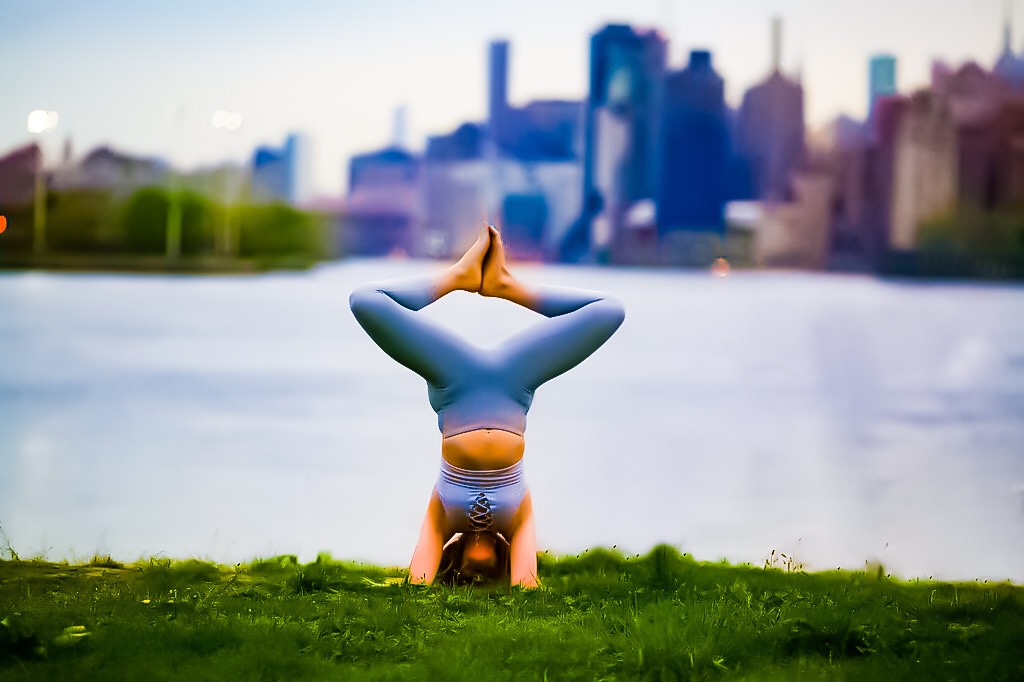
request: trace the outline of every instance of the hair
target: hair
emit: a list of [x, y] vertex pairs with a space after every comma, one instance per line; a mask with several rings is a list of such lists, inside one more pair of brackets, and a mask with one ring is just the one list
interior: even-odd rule
[[[492, 531], [478, 531], [466, 533], [457, 534], [444, 546], [438, 572], [435, 582], [443, 584], [453, 585], [507, 583], [510, 578], [510, 546], [507, 540], [499, 533]], [[466, 545], [469, 540], [474, 534], [486, 534], [494, 537], [494, 549], [496, 558], [495, 567], [487, 576], [470, 577], [462, 574], [463, 556]]]

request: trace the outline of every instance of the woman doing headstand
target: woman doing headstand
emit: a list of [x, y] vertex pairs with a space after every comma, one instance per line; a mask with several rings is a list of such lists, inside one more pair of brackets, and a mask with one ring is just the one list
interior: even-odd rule
[[[622, 323], [625, 314], [619, 301], [601, 294], [566, 288], [530, 287], [513, 277], [507, 269], [504, 247], [496, 227], [483, 227], [477, 241], [460, 260], [433, 278], [418, 278], [362, 287], [351, 293], [350, 306], [359, 324], [388, 355], [426, 379], [430, 404], [437, 413], [442, 439], [440, 476], [431, 497], [410, 567], [410, 582], [429, 584], [435, 579], [445, 542], [458, 532], [470, 535], [463, 554], [462, 573], [487, 572], [495, 567], [493, 532], [501, 533], [510, 543], [510, 583], [527, 587], [537, 586], [536, 543], [532, 501], [523, 476], [524, 435], [527, 415], [536, 388], [580, 363], [604, 343]], [[492, 348], [477, 348], [415, 312], [457, 289], [512, 301], [548, 318]]]

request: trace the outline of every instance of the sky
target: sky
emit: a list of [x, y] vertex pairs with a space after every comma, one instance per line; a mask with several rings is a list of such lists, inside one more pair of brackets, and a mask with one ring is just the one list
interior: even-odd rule
[[[635, 0], [614, 2], [607, 0], [378, 0], [374, 2], [299, 0], [251, 0], [244, 3], [197, 0], [52, 0], [48, 3], [0, 0], [0, 154], [32, 140], [25, 119], [34, 108], [58, 111], [59, 123], [42, 141], [51, 160], [69, 137], [76, 157], [103, 143], [128, 153], [164, 157], [184, 171], [230, 158], [244, 161], [258, 144], [280, 145], [289, 132], [302, 132], [311, 143], [311, 195], [330, 197], [344, 194], [349, 157], [390, 144], [396, 107], [405, 107], [407, 146], [421, 150], [427, 135], [447, 133], [466, 120], [483, 120], [486, 109], [486, 45], [493, 39], [510, 40], [509, 92], [512, 105], [543, 98], [581, 99], [586, 96], [589, 36], [607, 23], [628, 23], [641, 28], [658, 27], [670, 40], [670, 68], [681, 68], [690, 49], [712, 49], [715, 67], [725, 80], [727, 101], [735, 107], [746, 89], [766, 76], [770, 63], [770, 20], [776, 14], [783, 19], [783, 70], [803, 75], [808, 123], [813, 129], [841, 113], [861, 118], [866, 111], [867, 58], [882, 51], [897, 56], [900, 91], [926, 86], [933, 58], [959, 63], [971, 59], [990, 67], [1001, 49], [1006, 0]], [[217, 109], [241, 112], [244, 124], [235, 132], [212, 127], [211, 115]], [[1024, 31], [1014, 31], [1013, 48], [1024, 50]], [[1024, 0], [1011, 0], [1020, 21], [1024, 25]]]

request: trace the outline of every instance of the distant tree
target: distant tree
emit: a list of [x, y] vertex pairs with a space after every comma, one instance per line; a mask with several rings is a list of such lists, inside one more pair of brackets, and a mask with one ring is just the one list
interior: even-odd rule
[[239, 241], [239, 255], [246, 257], [288, 256], [315, 259], [326, 256], [326, 246], [320, 218], [313, 214], [296, 209], [284, 204], [276, 203], [264, 205], [250, 205], [237, 208], [235, 214], [240, 230]]
[[129, 251], [136, 254], [156, 255], [165, 253], [167, 234], [167, 216], [171, 199], [181, 202], [182, 230], [181, 254], [194, 256], [212, 253], [214, 226], [220, 208], [207, 198], [194, 192], [185, 190], [172, 193], [162, 187], [148, 187], [135, 191], [119, 209], [118, 228], [124, 236]]
[[118, 222], [119, 228], [124, 237], [128, 250], [136, 254], [158, 255], [164, 253], [166, 240], [166, 227], [169, 202], [167, 190], [155, 187], [138, 189], [125, 202], [121, 208]]
[[122, 235], [112, 223], [111, 219], [115, 209], [114, 199], [108, 191], [94, 189], [71, 189], [52, 192], [48, 195], [47, 229], [46, 237], [48, 249], [54, 252], [96, 253], [121, 251], [124, 247]]
[[964, 274], [1001, 277], [1024, 277], [1024, 206], [985, 211], [969, 207], [962, 207], [922, 222], [918, 231], [918, 250], [927, 263], [959, 264], [957, 269], [965, 269]]

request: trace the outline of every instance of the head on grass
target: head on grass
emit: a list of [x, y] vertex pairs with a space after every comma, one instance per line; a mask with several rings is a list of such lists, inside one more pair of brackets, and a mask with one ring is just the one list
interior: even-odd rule
[[448, 543], [443, 552], [438, 581], [449, 584], [481, 584], [507, 582], [509, 578], [509, 547], [507, 541], [499, 534], [489, 531], [463, 533]]
[[496, 546], [497, 540], [495, 534], [483, 532], [466, 533], [466, 539], [463, 547], [461, 567], [459, 572], [463, 579], [472, 582], [483, 582], [492, 577], [499, 568]]

